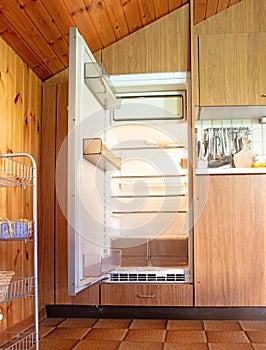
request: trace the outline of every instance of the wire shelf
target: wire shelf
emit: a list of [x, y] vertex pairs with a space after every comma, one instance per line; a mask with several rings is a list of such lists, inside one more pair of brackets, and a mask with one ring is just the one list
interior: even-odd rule
[[0, 304], [22, 297], [29, 296], [35, 296], [35, 277], [26, 277], [24, 278], [14, 277], [13, 280], [6, 289], [6, 293], [1, 296]]
[[36, 334], [35, 332], [29, 333], [25, 332], [25, 333], [16, 334], [12, 333], [0, 333], [1, 336], [6, 338], [5, 340], [1, 340], [0, 345], [0, 350], [24, 350], [33, 349], [33, 347], [36, 343]]
[[25, 186], [33, 185], [34, 170], [33, 166], [31, 166], [0, 154], [0, 187], [11, 187], [20, 185]]
[[34, 349], [39, 350], [39, 323], [38, 310], [39, 306], [38, 301], [38, 253], [37, 230], [38, 226], [37, 219], [37, 166], [34, 158], [31, 154], [20, 152], [22, 153], [0, 154], [0, 187], [20, 187], [23, 189], [30, 186], [30, 194], [32, 198], [32, 211], [31, 220], [23, 218], [19, 220], [10, 220], [6, 218], [0, 218], [1, 229], [0, 236], [2, 241], [15, 240], [31, 240], [34, 244], [33, 276], [14, 277], [10, 284], [3, 283], [2, 288], [3, 292], [0, 301], [0, 305], [15, 299], [26, 297], [32, 298], [34, 305], [34, 331], [30, 330], [26, 331], [24, 329], [18, 330], [22, 327], [12, 324], [16, 320], [12, 320], [8, 323], [12, 329], [14, 327], [15, 332], [4, 331], [0, 332], [0, 349], [19, 350]]

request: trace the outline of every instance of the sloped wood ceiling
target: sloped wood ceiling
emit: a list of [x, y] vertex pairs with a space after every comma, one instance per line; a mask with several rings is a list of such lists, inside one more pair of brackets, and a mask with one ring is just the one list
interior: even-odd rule
[[194, 7], [193, 12], [194, 20], [194, 24], [197, 24], [208, 18], [229, 7], [241, 1], [242, 0], [194, 0]]
[[[73, 26], [77, 27], [93, 53], [138, 30], [165, 15], [188, 3], [190, 0], [0, 0], [0, 35], [18, 54], [39, 77], [44, 80], [68, 67], [68, 43], [69, 27]], [[194, 0], [194, 12], [195, 24], [241, 0]]]

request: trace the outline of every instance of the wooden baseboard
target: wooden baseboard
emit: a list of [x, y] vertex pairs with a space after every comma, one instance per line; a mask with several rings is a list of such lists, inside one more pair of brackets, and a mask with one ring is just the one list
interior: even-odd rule
[[132, 307], [108, 306], [60, 305], [46, 305], [46, 313], [47, 317], [77, 317], [100, 318], [128, 318], [135, 319], [133, 318], [146, 319], [161, 319], [200, 320], [265, 320], [266, 311], [266, 307]]

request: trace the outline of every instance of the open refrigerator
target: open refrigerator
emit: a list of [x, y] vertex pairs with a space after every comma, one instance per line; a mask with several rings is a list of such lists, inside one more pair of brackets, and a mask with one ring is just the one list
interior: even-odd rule
[[[192, 239], [191, 182], [190, 148], [191, 138], [189, 123], [191, 113], [190, 106], [190, 73], [163, 73], [108, 76], [101, 64], [97, 63], [83, 39], [76, 28], [70, 28], [69, 109], [69, 128], [68, 137], [59, 154], [57, 162], [57, 183], [62, 176], [60, 163], [65, 159], [59, 155], [67, 150], [68, 156], [68, 203], [66, 215], [68, 220], [68, 260], [69, 294], [74, 295], [88, 286], [99, 281], [113, 283], [192, 283], [193, 279]], [[57, 194], [60, 205], [60, 190]]]

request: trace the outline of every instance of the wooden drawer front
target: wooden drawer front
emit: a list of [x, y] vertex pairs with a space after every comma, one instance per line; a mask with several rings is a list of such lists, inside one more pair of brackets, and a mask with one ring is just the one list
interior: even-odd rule
[[140, 284], [113, 284], [103, 283], [101, 286], [101, 305], [117, 305], [140, 306], [193, 306], [193, 288], [192, 284], [172, 284], [162, 285]]

